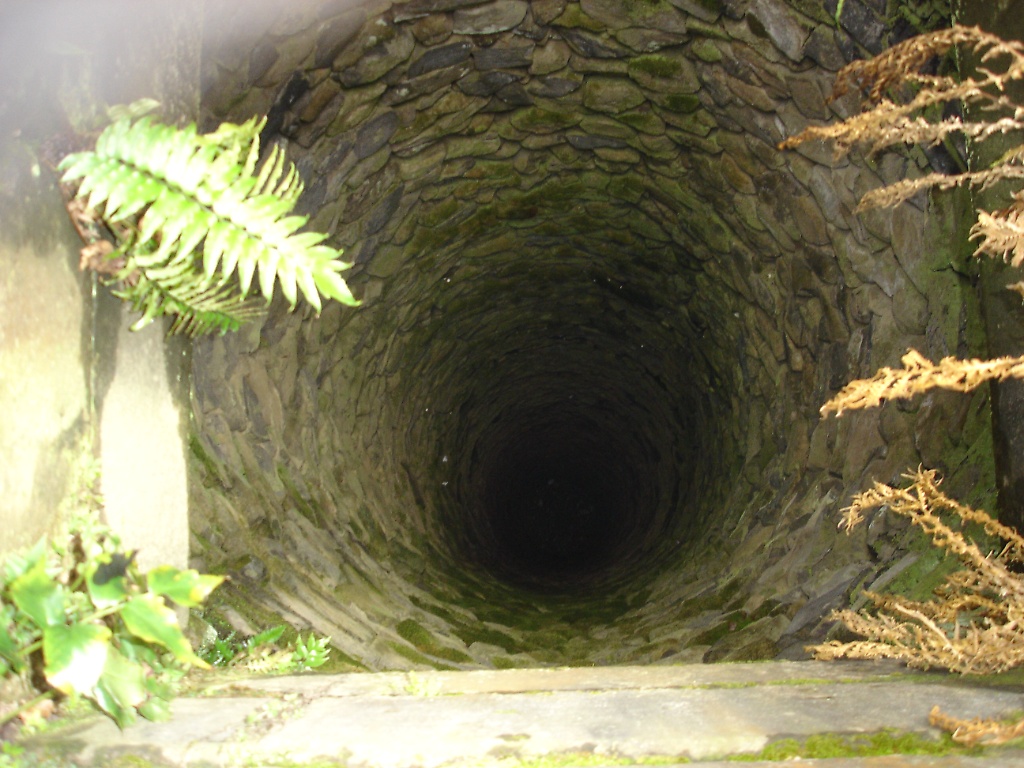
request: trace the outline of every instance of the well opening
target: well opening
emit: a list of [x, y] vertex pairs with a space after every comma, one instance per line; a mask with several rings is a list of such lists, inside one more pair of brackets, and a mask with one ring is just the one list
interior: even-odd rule
[[937, 267], [963, 257], [953, 218], [929, 219], [924, 198], [895, 212], [853, 213], [863, 190], [927, 167], [923, 154], [835, 162], [823, 147], [781, 154], [776, 143], [809, 123], [852, 112], [856, 101], [825, 102], [834, 72], [849, 56], [883, 45], [884, 23], [837, 25], [826, 11], [783, 2], [414, 2], [358, 8], [327, 2], [280, 12], [255, 31], [231, 4], [209, 9], [204, 57], [206, 122], [271, 113], [266, 140], [284, 143], [307, 181], [305, 208], [356, 263], [348, 280], [365, 303], [358, 311], [329, 306], [319, 319], [275, 305], [263, 325], [196, 346], [193, 529], [195, 564], [236, 575], [221, 606], [242, 623], [277, 616], [330, 635], [352, 664], [370, 669], [710, 661], [798, 654], [829, 608], [907, 555], [907, 538], [892, 520], [850, 539], [835, 533], [835, 512], [872, 477], [889, 480], [918, 461], [949, 409], [967, 408], [937, 458], [964, 489], [986, 471], [986, 402], [935, 399], [920, 406], [822, 422], [817, 409], [847, 379], [895, 362], [908, 345], [943, 355], [975, 345], [974, 315], [955, 272]]

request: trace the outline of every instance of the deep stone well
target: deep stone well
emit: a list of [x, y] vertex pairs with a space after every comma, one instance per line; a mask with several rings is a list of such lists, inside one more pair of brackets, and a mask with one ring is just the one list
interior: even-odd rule
[[922, 153], [836, 160], [824, 146], [782, 154], [775, 145], [807, 125], [855, 112], [854, 96], [827, 103], [835, 71], [852, 56], [879, 50], [889, 39], [881, 3], [850, 1], [840, 29], [820, 3], [776, 0], [413, 0], [396, 4], [304, 3], [259, 26], [236, 4], [208, 3], [203, 101], [207, 124], [270, 113], [265, 140], [284, 143], [306, 179], [305, 209], [356, 264], [348, 278], [365, 305], [355, 310], [330, 305], [319, 319], [275, 304], [264, 324], [197, 345], [194, 356], [192, 549], [195, 565], [232, 574], [220, 608], [241, 629], [282, 618], [329, 635], [353, 663], [370, 669], [666, 662], [796, 656], [807, 638], [821, 635], [821, 617], [860, 586], [920, 581], [937, 563], [911, 532], [883, 513], [853, 537], [836, 533], [837, 512], [857, 490], [923, 462], [944, 470], [950, 489], [968, 501], [987, 503], [994, 485], [987, 395], [936, 397], [821, 421], [817, 410], [845, 381], [895, 363], [910, 345], [932, 357], [983, 353], [975, 298], [963, 267], [966, 235], [957, 202], [918, 199], [893, 211], [853, 212], [861, 193], [927, 167]]

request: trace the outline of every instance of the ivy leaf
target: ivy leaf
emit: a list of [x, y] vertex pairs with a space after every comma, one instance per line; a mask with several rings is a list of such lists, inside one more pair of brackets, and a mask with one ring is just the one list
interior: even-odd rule
[[23, 554], [15, 553], [7, 555], [3, 563], [3, 570], [2, 577], [4, 581], [11, 582], [23, 575], [46, 556], [46, 540], [44, 536], [30, 550]]
[[46, 561], [44, 557], [36, 561], [29, 570], [13, 581], [10, 586], [10, 595], [16, 606], [41, 628], [64, 623], [65, 589], [46, 573]]
[[8, 627], [0, 627], [0, 657], [13, 662], [17, 661], [20, 655], [19, 650], [7, 628]]
[[126, 555], [121, 553], [114, 553], [109, 556], [106, 561], [99, 564], [94, 573], [94, 580], [97, 585], [102, 586], [116, 578], [125, 576], [128, 569], [138, 552], [137, 549]]
[[110, 645], [111, 632], [107, 627], [93, 624], [74, 624], [70, 626], [63, 625], [49, 626], [43, 630], [44, 675], [51, 685], [65, 693], [88, 693], [96, 684], [104, 670]]
[[163, 565], [150, 570], [147, 575], [147, 582], [150, 592], [167, 597], [183, 607], [198, 607], [212, 591], [224, 581], [226, 577], [211, 575], [201, 575], [195, 569], [180, 570], [171, 566]]
[[119, 553], [103, 557], [107, 562], [99, 561], [90, 564], [86, 571], [86, 585], [95, 608], [102, 609], [116, 605], [128, 597], [129, 593], [125, 577], [127, 570], [136, 554], [137, 550], [126, 556]]
[[121, 616], [128, 631], [144, 641], [158, 644], [168, 649], [178, 661], [203, 668], [209, 668], [209, 665], [196, 655], [178, 625], [175, 612], [168, 607], [162, 597], [152, 594], [134, 596], [125, 605], [121, 611]]
[[170, 708], [170, 701], [153, 695], [138, 707], [139, 713], [145, 718], [151, 721], [158, 722], [169, 720], [171, 715]]
[[145, 672], [139, 663], [128, 659], [112, 646], [109, 650], [103, 670], [92, 692], [92, 697], [99, 706], [110, 715], [121, 729], [135, 721], [134, 710], [147, 699], [147, 691], [145, 683]]
[[23, 615], [18, 612], [14, 606], [0, 602], [0, 677], [4, 676], [9, 668], [18, 672], [22, 671], [30, 662], [23, 650], [38, 640], [40, 631], [38, 627], [30, 624]]

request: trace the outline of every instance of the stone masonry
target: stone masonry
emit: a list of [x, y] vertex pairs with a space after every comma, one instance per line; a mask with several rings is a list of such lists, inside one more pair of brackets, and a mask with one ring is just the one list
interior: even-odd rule
[[[265, 141], [284, 144], [306, 182], [302, 207], [355, 264], [348, 277], [364, 306], [289, 313], [276, 301], [261, 325], [197, 345], [194, 360], [192, 547], [195, 565], [232, 574], [219, 611], [244, 632], [282, 619], [329, 635], [354, 668], [388, 669], [670, 662], [800, 656], [804, 642], [823, 635], [822, 616], [862, 588], [921, 583], [938, 561], [904, 525], [882, 513], [852, 538], [836, 532], [838, 511], [874, 478], [889, 482], [920, 462], [943, 470], [950, 490], [968, 503], [989, 504], [993, 489], [988, 397], [941, 396], [822, 421], [817, 409], [848, 380], [896, 363], [909, 346], [932, 358], [979, 351], [978, 310], [961, 274], [967, 249], [958, 201], [919, 198], [893, 211], [854, 211], [863, 192], [928, 167], [920, 151], [837, 159], [822, 145], [781, 153], [776, 144], [805, 127], [856, 112], [856, 93], [829, 102], [833, 74], [847, 61], [891, 43], [884, 1], [847, 0], [841, 25], [821, 3], [804, 0], [413, 0], [401, 3], [294, 2], [256, 21], [240, 3], [207, 3], [203, 110], [207, 127], [266, 113]], [[541, 518], [527, 527], [507, 501], [540, 476], [540, 462], [594, 482], [599, 499], [582, 499], [568, 539]], [[571, 588], [539, 593], [504, 549], [506, 534], [537, 551], [567, 540], [583, 543], [556, 556], [597, 558]], [[620, 514], [586, 522], [591, 503], [614, 497]]]

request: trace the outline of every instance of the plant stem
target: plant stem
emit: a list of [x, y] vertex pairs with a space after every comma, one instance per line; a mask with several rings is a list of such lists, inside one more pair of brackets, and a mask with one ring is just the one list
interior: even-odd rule
[[26, 702], [21, 705], [13, 711], [4, 715], [0, 716], [0, 727], [19, 715], [26, 710], [37, 705], [43, 701], [51, 698], [55, 695], [55, 691], [51, 690], [45, 692]]
[[23, 649], [19, 650], [18, 653], [21, 656], [27, 657], [42, 647], [42, 639], [40, 639], [27, 646]]
[[90, 623], [118, 612], [125, 607], [125, 602], [118, 602], [117, 604], [98, 610], [94, 613], [88, 616], [75, 620], [75, 624], [81, 624]]

